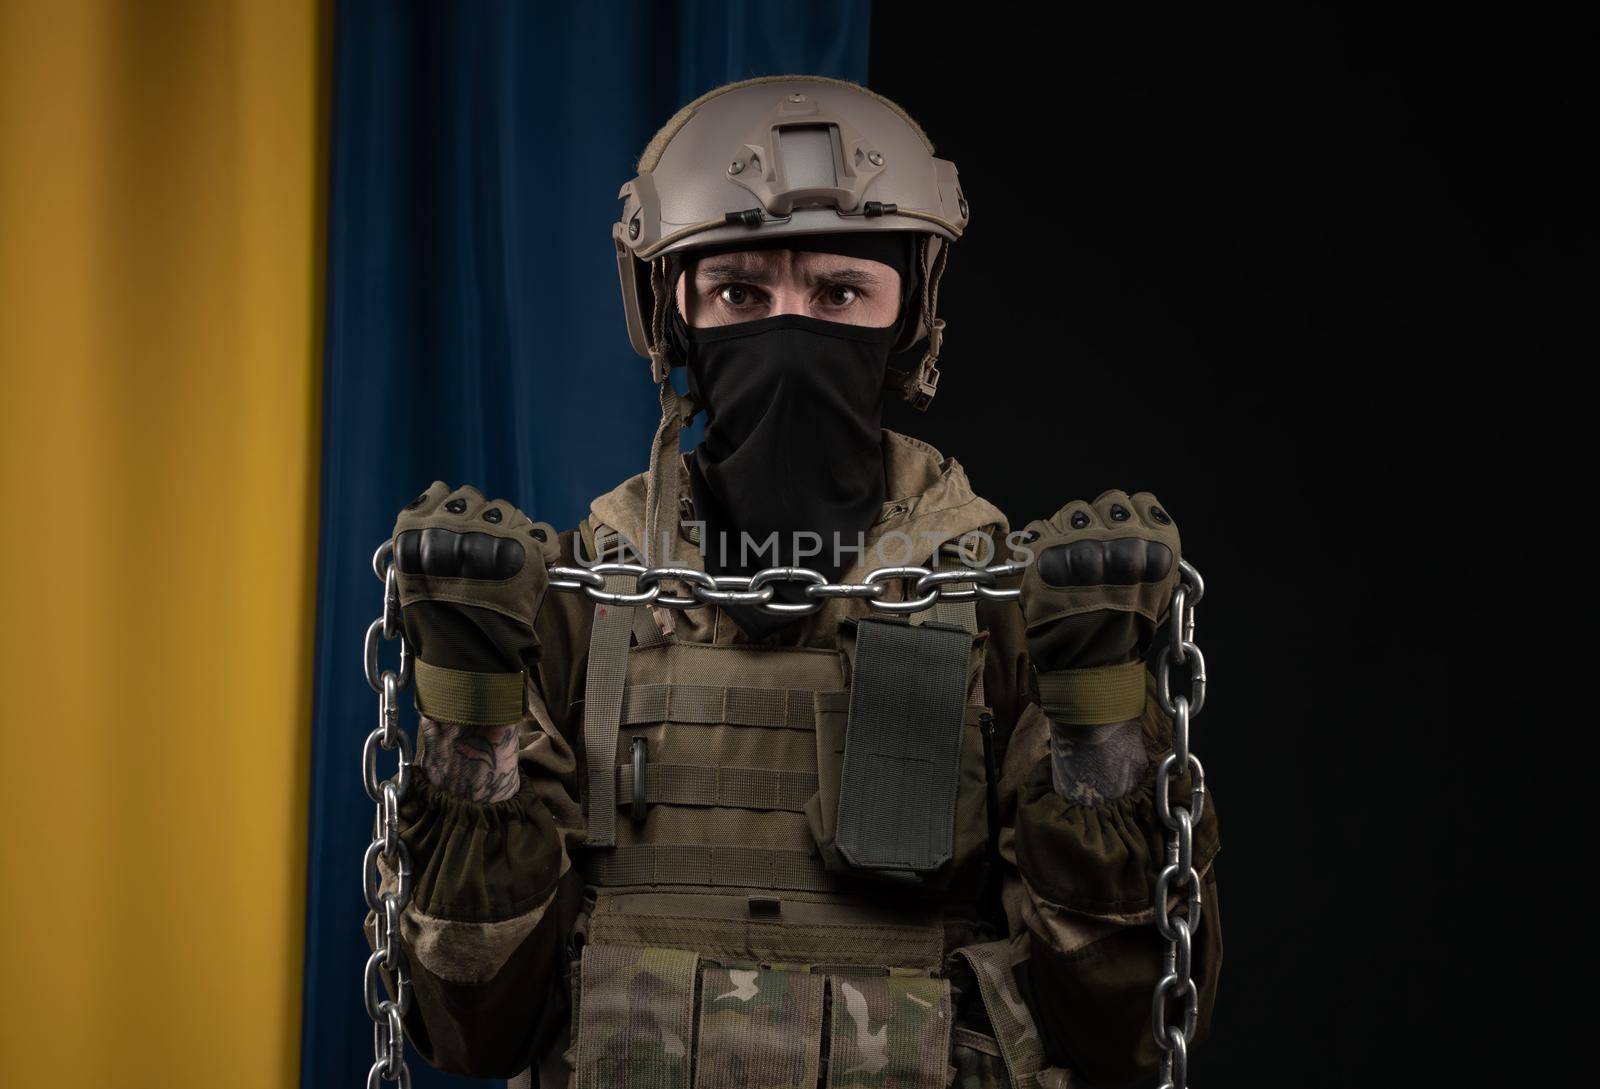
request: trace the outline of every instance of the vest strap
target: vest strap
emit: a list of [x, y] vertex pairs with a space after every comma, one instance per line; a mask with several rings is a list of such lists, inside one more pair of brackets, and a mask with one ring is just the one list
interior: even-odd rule
[[[679, 764], [651, 764], [647, 767], [643, 797], [646, 803], [804, 812], [807, 800], [817, 792], [818, 783], [816, 774], [752, 767], [738, 767]], [[617, 767], [617, 797], [621, 805], [634, 797], [635, 769], [628, 763]]]
[[[588, 773], [588, 845], [599, 847], [615, 844], [616, 805], [614, 772], [626, 678], [629, 641], [633, 628], [635, 607], [596, 604], [587, 664], [583, 734]], [[606, 577], [605, 589], [610, 592], [632, 592], [636, 581], [633, 575], [620, 574]]]
[[815, 693], [808, 689], [771, 689], [751, 687], [660, 683], [630, 685], [623, 702], [620, 721], [628, 725], [663, 722], [740, 725], [808, 730], [815, 730]]
[[[929, 620], [941, 626], [956, 628], [975, 638], [979, 632], [975, 600], [951, 601], [941, 597], [932, 607], [909, 617], [913, 624], [919, 624]], [[936, 571], [947, 571], [954, 567], [962, 566], [959, 561], [949, 562], [951, 558], [946, 547], [942, 546], [931, 557], [930, 566]], [[984, 680], [981, 671], [978, 676], [972, 698], [975, 703], [980, 705], [985, 702]], [[959, 583], [953, 585], [966, 587]]]

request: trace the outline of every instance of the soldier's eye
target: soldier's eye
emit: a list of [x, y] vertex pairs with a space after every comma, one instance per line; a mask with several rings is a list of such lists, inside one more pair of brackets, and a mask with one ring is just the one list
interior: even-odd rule
[[718, 297], [725, 304], [731, 307], [745, 307], [755, 304], [758, 298], [756, 291], [747, 285], [739, 284], [727, 284], [718, 291]]
[[837, 308], [847, 307], [853, 303], [859, 296], [857, 289], [846, 285], [836, 284], [824, 288], [824, 299], [827, 305]]

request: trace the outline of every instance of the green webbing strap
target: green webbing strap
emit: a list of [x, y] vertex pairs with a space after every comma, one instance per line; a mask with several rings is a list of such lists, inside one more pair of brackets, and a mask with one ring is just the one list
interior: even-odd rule
[[[627, 660], [635, 607], [596, 604], [586, 674], [583, 734], [588, 773], [588, 846], [605, 847], [615, 843], [616, 802], [614, 773], [627, 667]], [[635, 575], [608, 575], [604, 585], [607, 592], [633, 592]]]
[[814, 692], [806, 689], [770, 689], [750, 687], [655, 683], [630, 686], [624, 699], [621, 722], [627, 724], [670, 722], [702, 724], [726, 724], [811, 730], [815, 728]]
[[[944, 627], [958, 628], [976, 636], [978, 631], [975, 600], [953, 601], [941, 597], [924, 610], [909, 614], [908, 621], [914, 625], [930, 620]], [[940, 572], [963, 566], [959, 561], [949, 562], [945, 550], [942, 546], [930, 559], [929, 565], [932, 570]], [[945, 584], [946, 589], [970, 589], [970, 583]]]
[[597, 886], [676, 885], [758, 888], [803, 891], [839, 891], [839, 883], [825, 871], [819, 858], [809, 852], [768, 848], [697, 844], [655, 844], [617, 847], [588, 856], [586, 870], [589, 880]]
[[437, 722], [457, 725], [496, 726], [517, 722], [524, 716], [524, 673], [480, 673], [433, 666], [417, 658], [414, 663], [416, 686], [416, 706], [420, 713]]
[[645, 647], [667, 642], [669, 637], [662, 631], [650, 609], [635, 607], [635, 618], [633, 632], [636, 645]]
[[977, 632], [975, 601], [946, 601], [942, 599], [934, 604], [929, 611], [934, 622], [946, 627], [958, 628], [975, 636]]
[[1129, 663], [1099, 667], [1039, 673], [1037, 678], [1042, 708], [1055, 723], [1066, 725], [1097, 725], [1126, 722], [1139, 717], [1144, 711], [1146, 695], [1145, 664], [1137, 660]]
[[[975, 637], [979, 631], [976, 614], [976, 601], [949, 601], [941, 598], [927, 610], [911, 616], [912, 623], [920, 623], [927, 619], [942, 626], [960, 629]], [[946, 551], [942, 548], [934, 554], [931, 564], [935, 571], [944, 571], [961, 565], [958, 552], [956, 562], [946, 563]], [[971, 700], [977, 705], [981, 705], [985, 702], [983, 677], [980, 671]], [[946, 584], [948, 588], [965, 589], [965, 584]]]
[[[644, 798], [647, 803], [803, 812], [808, 799], [817, 793], [818, 783], [816, 774], [754, 767], [709, 766], [681, 764], [651, 764], [647, 767]], [[617, 805], [628, 806], [633, 800], [634, 778], [632, 765], [618, 765]]]
[[858, 622], [852, 687], [847, 725], [837, 825], [837, 846], [855, 868], [919, 873], [935, 870], [952, 856], [968, 662], [973, 640], [966, 632], [929, 625], [915, 626], [889, 620], [865, 619]]
[[1012, 1085], [1018, 1089], [1039, 1089], [1039, 1076], [1045, 1065], [1043, 1050], [1031, 1013], [1018, 992], [1012, 972], [1010, 943], [1003, 940], [960, 948], [957, 953], [968, 961], [974, 974]]

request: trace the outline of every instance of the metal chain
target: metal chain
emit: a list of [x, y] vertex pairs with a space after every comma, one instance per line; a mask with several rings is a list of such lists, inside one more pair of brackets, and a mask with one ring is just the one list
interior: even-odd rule
[[[1157, 816], [1168, 831], [1165, 866], [1155, 880], [1156, 927], [1167, 942], [1163, 972], [1152, 998], [1152, 1032], [1162, 1051], [1160, 1089], [1187, 1089], [1187, 1049], [1198, 1022], [1199, 996], [1192, 978], [1192, 937], [1202, 910], [1200, 879], [1193, 865], [1193, 829], [1204, 813], [1204, 768], [1189, 747], [1190, 722], [1203, 708], [1206, 689], [1205, 659], [1194, 639], [1197, 605], [1204, 595], [1204, 580], [1190, 562], [1180, 561], [1180, 580], [1170, 608], [1171, 640], [1158, 654], [1158, 701], [1173, 719], [1174, 747], [1157, 768], [1155, 794]], [[801, 567], [768, 567], [751, 576], [712, 576], [697, 569], [607, 562], [585, 567], [552, 566], [550, 588], [565, 592], [583, 592], [593, 603], [687, 609], [710, 605], [742, 605], [780, 616], [817, 613], [832, 598], [859, 598], [876, 611], [894, 614], [918, 613], [940, 601], [1016, 600], [1019, 589], [997, 589], [995, 583], [1024, 569], [1020, 563], [939, 570], [907, 565], [874, 569], [859, 583], [830, 583], [821, 572]], [[400, 1017], [410, 996], [398, 955], [387, 940], [409, 893], [410, 859], [385, 817], [396, 812], [409, 772], [410, 751], [404, 734], [392, 726], [393, 692], [410, 681], [410, 660], [402, 637], [402, 674], [376, 674], [376, 634], [391, 638], [392, 570], [382, 571], [387, 545], [374, 557], [374, 567], [386, 581], [385, 615], [368, 630], [368, 680], [381, 695], [385, 723], [368, 738], [363, 760], [369, 792], [380, 802], [378, 834], [367, 853], [366, 870], [388, 843], [399, 850], [400, 892], [376, 901], [368, 885], [368, 901], [378, 915], [381, 943], [368, 964], [368, 1009], [375, 1022], [375, 1062], [367, 1081], [371, 1089], [380, 1077], [410, 1085], [402, 1055]], [[403, 753], [397, 779], [374, 785], [375, 744], [393, 748], [396, 737]], [[375, 1002], [371, 979], [379, 962], [397, 970], [397, 1001]], [[1170, 797], [1172, 779], [1191, 774], [1190, 804], [1174, 804]], [[634, 593], [605, 591], [606, 575], [634, 575]], [[1171, 669], [1175, 665], [1188, 668], [1189, 693], [1171, 694]], [[773, 601], [779, 584], [801, 585], [806, 602]], [[901, 600], [884, 600], [895, 581], [908, 583]], [[1174, 893], [1183, 893], [1183, 913], [1172, 915], [1168, 903]], [[662, 582], [679, 582], [689, 593], [675, 595], [664, 592]]]
[[[920, 612], [941, 601], [1016, 600], [1020, 590], [995, 588], [998, 580], [1024, 571], [1023, 563], [1005, 563], [982, 567], [961, 567], [936, 570], [920, 566], [893, 566], [874, 569], [859, 583], [830, 583], [824, 574], [806, 567], [777, 567], [760, 570], [751, 576], [712, 576], [695, 568], [653, 567], [617, 562], [604, 562], [585, 567], [551, 566], [551, 589], [583, 593], [596, 604], [688, 609], [709, 605], [745, 605], [773, 615], [808, 615], [821, 610], [829, 599], [854, 598], [865, 600], [871, 609], [893, 615]], [[635, 592], [612, 592], [604, 590], [607, 575], [632, 575], [637, 579]], [[800, 586], [807, 601], [790, 603], [773, 599], [781, 583]], [[898, 581], [907, 584], [901, 600], [885, 600], [892, 584]], [[663, 591], [662, 582], [679, 582], [689, 593], [673, 595]]]
[[[367, 681], [379, 697], [379, 724], [365, 739], [362, 754], [363, 783], [376, 808], [373, 839], [365, 851], [361, 869], [364, 899], [374, 914], [375, 950], [364, 965], [362, 986], [366, 1009], [374, 1024], [374, 1062], [367, 1075], [367, 1089], [376, 1089], [382, 1081], [397, 1082], [404, 1089], [409, 1089], [412, 1080], [404, 1058], [403, 1017], [411, 1001], [410, 981], [398, 935], [399, 918], [411, 894], [412, 863], [400, 833], [399, 807], [410, 784], [413, 750], [409, 736], [399, 727], [398, 693], [411, 684], [414, 665], [400, 625], [400, 604], [391, 543], [386, 541], [373, 555], [373, 571], [384, 584], [383, 613], [367, 629], [364, 645], [364, 669]], [[380, 642], [399, 639], [400, 672], [379, 668]], [[380, 781], [377, 777], [378, 749], [398, 751], [395, 775]], [[376, 866], [380, 855], [396, 877], [395, 890], [381, 894], [382, 874]], [[392, 972], [396, 997], [387, 998], [379, 967]]]
[[[1190, 724], [1203, 708], [1206, 691], [1205, 659], [1195, 641], [1195, 607], [1204, 595], [1204, 583], [1198, 571], [1186, 561], [1180, 561], [1180, 581], [1174, 592], [1170, 610], [1171, 640], [1159, 653], [1156, 670], [1159, 702], [1173, 721], [1173, 747], [1157, 768], [1154, 795], [1157, 816], [1167, 830], [1165, 865], [1156, 878], [1153, 896], [1156, 926], [1168, 944], [1164, 956], [1164, 971], [1152, 996], [1152, 1032], [1161, 1052], [1159, 1089], [1187, 1089], [1188, 1050], [1198, 1022], [1199, 996], [1191, 974], [1192, 941], [1202, 910], [1200, 879], [1193, 863], [1193, 830], [1203, 815], [1206, 788], [1203, 767], [1190, 748]], [[1187, 772], [1191, 777], [1188, 804], [1175, 803], [1170, 796], [1172, 782]], [[1172, 695], [1171, 670], [1174, 665], [1188, 669], [1189, 692]], [[1184, 912], [1174, 915], [1168, 908], [1173, 895], [1182, 895]]]

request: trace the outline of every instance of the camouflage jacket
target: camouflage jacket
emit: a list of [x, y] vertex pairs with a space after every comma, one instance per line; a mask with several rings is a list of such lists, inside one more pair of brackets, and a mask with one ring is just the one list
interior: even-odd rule
[[[665, 1058], [700, 1047], [732, 1027], [763, 1023], [774, 1054], [793, 1043], [792, 1072], [702, 1071], [697, 1084], [816, 1084], [819, 1061], [831, 1085], [964, 1085], [1115, 1083], [1149, 1074], [1159, 1056], [1150, 1031], [1151, 991], [1161, 974], [1164, 945], [1152, 924], [1151, 884], [1162, 859], [1162, 832], [1151, 801], [1156, 757], [1170, 747], [1170, 722], [1151, 697], [1141, 722], [1150, 762], [1137, 788], [1113, 802], [1076, 805], [1054, 791], [1047, 749], [1050, 725], [1039, 707], [1017, 604], [982, 600], [977, 604], [979, 699], [991, 715], [998, 827], [987, 831], [983, 866], [932, 895], [913, 897], [864, 886], [853, 899], [876, 929], [819, 931], [867, 935], [856, 945], [842, 939], [824, 954], [782, 946], [794, 964], [774, 965], [756, 937], [748, 957], [729, 956], [729, 927], [683, 917], [684, 891], [642, 876], [626, 917], [609, 914], [589, 837], [583, 718], [595, 607], [579, 594], [551, 592], [543, 601], [535, 628], [542, 650], [522, 731], [520, 792], [505, 802], [479, 804], [435, 789], [419, 774], [401, 810], [414, 869], [413, 894], [400, 923], [415, 994], [405, 1021], [414, 1046], [434, 1065], [464, 1074], [507, 1077], [534, 1066], [536, 1084], [564, 1084], [583, 1057], [574, 1042], [574, 994], [582, 992], [591, 1084], [680, 1084], [671, 1076], [593, 1075], [628, 1049], [600, 1031], [609, 994], [616, 1032], [637, 1031], [639, 983], [685, 977], [699, 1016], [673, 1028], [667, 1016], [652, 1027]], [[888, 498], [866, 544], [894, 532], [935, 540], [980, 527], [998, 542], [1008, 530], [1004, 515], [972, 492], [961, 466], [924, 443], [886, 430], [884, 444]], [[639, 637], [730, 648], [839, 651], [841, 628], [869, 611], [861, 601], [837, 600], [755, 643], [719, 608], [640, 611]], [[928, 1009], [947, 996], [953, 1023], [939, 1038], [948, 1064], [934, 1078], [849, 1058], [881, 1037], [887, 1004]], [[643, 473], [594, 501], [585, 524], [546, 543], [546, 564], [571, 564], [617, 541], [643, 540], [646, 481]], [[1222, 954], [1212, 858], [1217, 848], [1215, 807], [1208, 804], [1195, 841], [1206, 901], [1192, 972], [1201, 993], [1201, 1033], [1209, 1020]], [[759, 910], [834, 924], [825, 894], [782, 893]], [[776, 1040], [771, 1029], [784, 1018], [819, 1019], [824, 998], [834, 1007], [820, 1043]], [[727, 816], [732, 838], [750, 835], [749, 815], [709, 797], [705, 820]], [[692, 505], [681, 488], [682, 540], [694, 540]], [[617, 844], [641, 840], [620, 815]], [[758, 933], [762, 924], [743, 919], [733, 934]], [[888, 1039], [886, 1056], [919, 1045]], [[843, 959], [843, 975], [816, 969]], [[781, 815], [804, 829], [805, 813]], [[854, 975], [874, 958], [883, 968]]]

